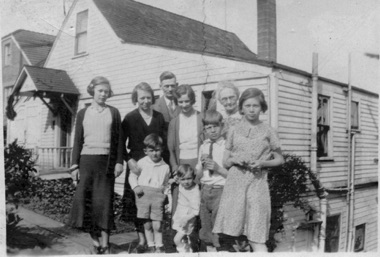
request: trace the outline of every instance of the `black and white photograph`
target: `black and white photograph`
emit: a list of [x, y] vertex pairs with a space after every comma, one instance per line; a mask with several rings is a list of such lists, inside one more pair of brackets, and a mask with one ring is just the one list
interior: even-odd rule
[[1, 37], [3, 150], [1, 156], [1, 204], [0, 256], [138, 255], [161, 254], [201, 256], [259, 253], [378, 253], [379, 95], [380, 9], [378, 0], [41, 0], [1, 0]]

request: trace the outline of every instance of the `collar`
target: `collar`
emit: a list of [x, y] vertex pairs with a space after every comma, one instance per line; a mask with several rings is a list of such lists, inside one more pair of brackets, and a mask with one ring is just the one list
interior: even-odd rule
[[164, 95], [163, 97], [165, 101], [167, 107], [168, 106], [170, 105], [170, 101], [173, 101], [174, 105], [175, 105], [175, 104], [174, 100], [171, 100], [167, 99]]
[[[218, 138], [214, 143], [219, 144], [217, 145], [222, 145], [224, 140], [224, 139], [222, 136]], [[204, 143], [209, 143], [210, 145], [212, 141], [208, 138], [205, 140], [204, 139]]]
[[150, 156], [145, 156], [145, 158], [147, 162], [148, 163], [154, 166], [159, 166], [164, 165], [166, 164], [161, 156], [161, 161], [156, 163], [157, 162], [153, 162], [149, 157]]

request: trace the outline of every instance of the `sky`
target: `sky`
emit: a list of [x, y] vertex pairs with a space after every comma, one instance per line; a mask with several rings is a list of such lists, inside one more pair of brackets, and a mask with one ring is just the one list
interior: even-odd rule
[[[376, 93], [380, 93], [379, 76], [379, 59], [366, 57], [365, 53], [378, 54], [380, 49], [379, 28], [380, 18], [376, 15], [380, 10], [378, 0], [277, 0], [277, 62], [292, 67], [309, 72], [311, 72], [312, 62], [312, 53], [317, 51], [319, 62], [319, 75], [328, 78], [346, 83], [348, 82], [348, 70], [349, 56], [351, 56], [351, 81], [353, 85]], [[137, 0], [137, 1], [194, 19], [234, 33], [245, 43], [252, 52], [257, 52], [257, 18], [256, 1], [248, 0]], [[18, 29], [26, 29], [56, 35], [64, 18], [64, 3], [67, 11], [73, 0], [0, 0], [1, 8], [1, 37]]]

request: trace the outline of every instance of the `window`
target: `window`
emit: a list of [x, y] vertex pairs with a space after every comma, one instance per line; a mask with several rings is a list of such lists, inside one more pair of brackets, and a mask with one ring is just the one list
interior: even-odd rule
[[209, 109], [211, 108], [215, 108], [216, 102], [215, 98], [213, 98], [213, 94], [214, 92], [213, 90], [211, 91], [203, 91], [202, 94], [202, 112], [204, 112]]
[[351, 128], [354, 129], [358, 130], [359, 128], [359, 103], [354, 101], [352, 101], [351, 104]]
[[10, 45], [9, 43], [5, 45], [4, 48], [4, 65], [7, 66], [11, 64], [11, 50]]
[[326, 222], [326, 229], [325, 252], [338, 252], [339, 248], [339, 243], [340, 223], [340, 215], [336, 215], [332, 216], [328, 216]]
[[325, 96], [319, 95], [318, 94], [318, 99], [317, 122], [317, 127], [318, 125], [317, 134], [317, 148], [318, 146], [317, 155], [319, 157], [329, 157], [330, 139], [331, 128], [330, 127], [330, 98]]
[[76, 30], [75, 43], [75, 53], [76, 55], [86, 53], [87, 49], [87, 34], [88, 16], [88, 12], [87, 10], [77, 14]]
[[355, 227], [355, 233], [354, 250], [355, 252], [359, 252], [364, 250], [365, 240], [365, 224], [362, 224]]

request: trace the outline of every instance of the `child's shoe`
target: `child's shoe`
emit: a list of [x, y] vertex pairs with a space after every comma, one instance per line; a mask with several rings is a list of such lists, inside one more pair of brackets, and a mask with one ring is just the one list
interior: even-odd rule
[[162, 247], [156, 247], [155, 253], [165, 253], [165, 249], [164, 246], [160, 246]]
[[145, 252], [146, 253], [155, 253], [156, 249], [155, 246], [149, 246]]

